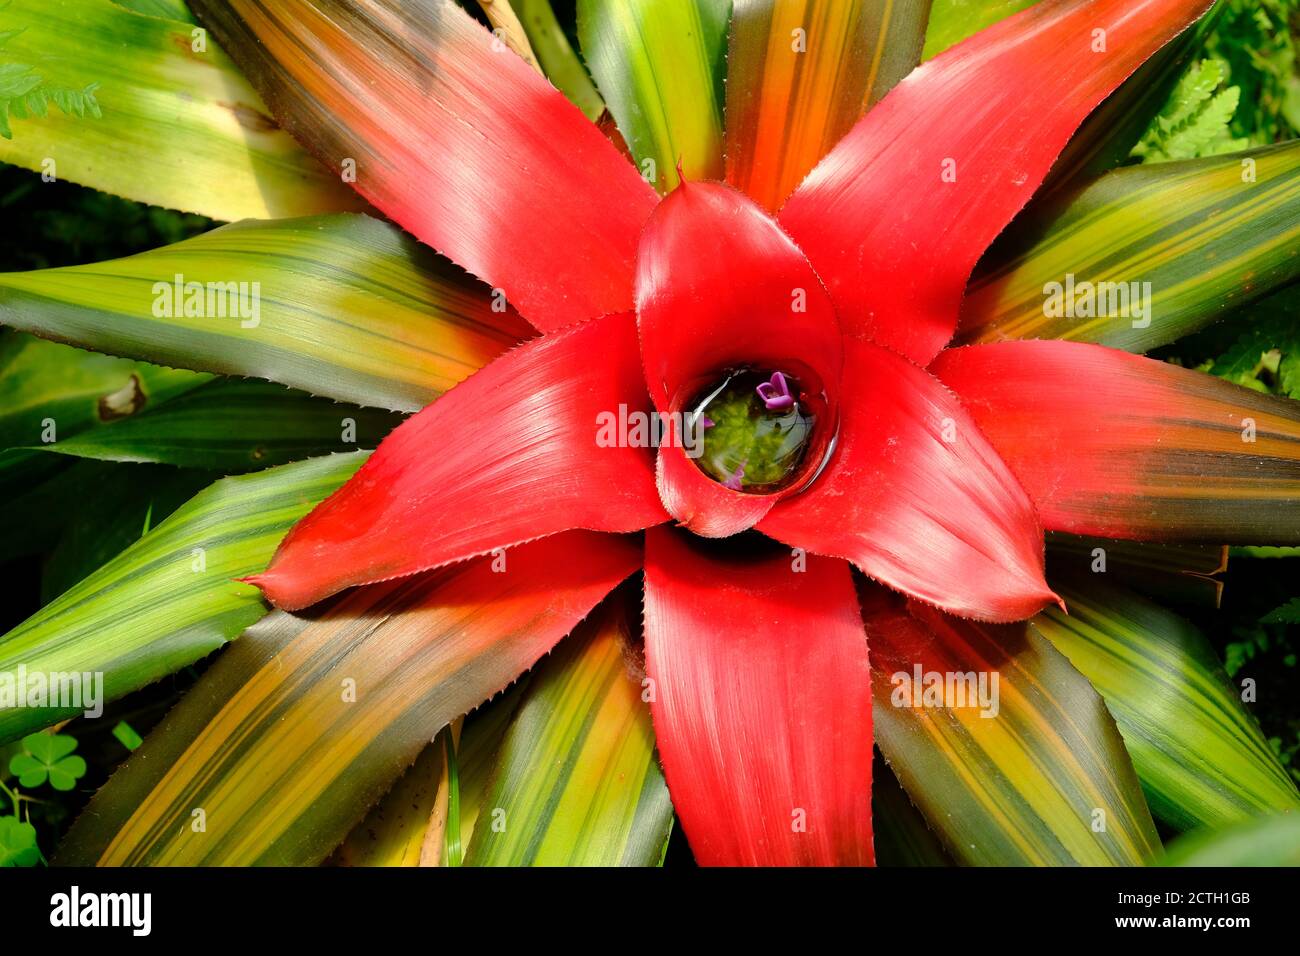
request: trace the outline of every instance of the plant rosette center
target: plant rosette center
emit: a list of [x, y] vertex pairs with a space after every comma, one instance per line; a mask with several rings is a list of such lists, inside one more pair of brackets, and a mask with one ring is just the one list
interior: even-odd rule
[[739, 368], [725, 371], [690, 403], [688, 415], [701, 434], [701, 451], [694, 459], [696, 466], [711, 478], [731, 490], [753, 494], [769, 494], [787, 489], [808, 477], [814, 449], [827, 443], [819, 440], [826, 423], [824, 397], [804, 392], [797, 377], [781, 369]]

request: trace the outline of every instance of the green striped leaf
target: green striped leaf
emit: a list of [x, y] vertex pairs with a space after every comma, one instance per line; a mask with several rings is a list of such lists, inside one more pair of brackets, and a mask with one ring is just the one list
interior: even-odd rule
[[1227, 677], [1208, 642], [1189, 622], [1138, 596], [1097, 580], [1052, 579], [1053, 588], [1067, 601], [1068, 615], [1055, 608], [1035, 617], [1032, 627], [1055, 645], [1101, 694], [1117, 723], [1155, 816], [1179, 830], [1202, 825], [1220, 827], [1271, 810], [1300, 809], [1300, 796]]
[[573, 48], [565, 31], [558, 21], [549, 0], [508, 0], [517, 14], [529, 41], [548, 79], [562, 92], [591, 120], [596, 121], [605, 110], [605, 105], [579, 56]]
[[338, 171], [324, 169], [276, 124], [253, 89], [206, 32], [195, 33], [193, 24], [135, 13], [103, 0], [12, 0], [0, 10], [0, 34], [15, 31], [0, 51], [1, 62], [25, 65], [42, 84], [31, 92], [92, 89], [100, 115], [68, 115], [56, 106], [54, 95], [35, 103], [30, 92], [22, 101], [10, 101], [12, 137], [0, 139], [0, 160], [143, 202], [228, 220], [306, 215], [336, 210], [361, 209], [364, 204], [342, 181]]
[[[445, 866], [450, 783], [445, 740], [452, 727], [447, 727], [421, 753], [419, 759], [354, 829], [331, 860], [345, 866]], [[527, 674], [514, 685], [467, 716], [454, 751], [461, 847], [469, 844], [486, 791], [488, 779], [497, 752], [529, 678]]]
[[[959, 338], [966, 343], [1025, 338], [1056, 338], [1094, 342], [1139, 353], [1172, 341], [1300, 277], [1300, 141], [1229, 156], [1118, 169], [1021, 217], [990, 254], [993, 265], [972, 282], [963, 306]], [[1102, 283], [1110, 284], [1104, 296], [1088, 294]]]
[[[114, 700], [198, 660], [230, 640], [267, 612], [257, 589], [233, 580], [263, 569], [287, 529], [352, 475], [366, 457], [362, 452], [294, 463], [248, 476], [222, 479], [203, 491], [131, 547], [0, 638], [0, 674], [34, 673], [103, 673], [103, 699]], [[0, 743], [80, 712], [80, 707], [26, 707], [0, 710]]]
[[1038, 0], [933, 0], [926, 35], [923, 58], [927, 60], [985, 28], [1021, 10], [1033, 5]]
[[[956, 862], [969, 865], [1133, 865], [1146, 863], [1159, 850], [1159, 840], [1123, 742], [1101, 698], [1061, 653], [1024, 625], [987, 625], [949, 617], [930, 607], [904, 606], [893, 595], [873, 586], [863, 594], [863, 610], [873, 662], [873, 717], [877, 743], [901, 784]], [[936, 680], [949, 688], [948, 695], [929, 699], [910, 690], [919, 671], [921, 689]], [[958, 700], [958, 684], [972, 693]], [[984, 680], [983, 700], [979, 700], [978, 681]]]
[[184, 368], [265, 379], [340, 400], [404, 411], [417, 410], [530, 333], [513, 312], [498, 312], [487, 290], [394, 226], [360, 215], [340, 214], [291, 220], [235, 223], [180, 243], [130, 257], [92, 265], [0, 275], [0, 324], [97, 351]]
[[1228, 547], [1218, 545], [1124, 541], [1053, 532], [1047, 535], [1048, 577], [1063, 575], [1078, 577], [1091, 574], [1106, 575], [1123, 582], [1125, 587], [1163, 602], [1200, 607], [1219, 607], [1224, 582], [1215, 576], [1227, 571]]
[[569, 865], [650, 866], [658, 862], [672, 822], [672, 806], [657, 760], [649, 710], [641, 698], [640, 676], [629, 672], [627, 650], [630, 640], [625, 603], [618, 594], [550, 657], [534, 676], [503, 742], [466, 862], [477, 866]]
[[[487, 796], [490, 779], [507, 732], [523, 696], [533, 677], [532, 673], [525, 675], [502, 694], [467, 716], [455, 747], [454, 755], [457, 765], [457, 799], [460, 825], [459, 844], [462, 848], [469, 847]], [[449, 865], [446, 855], [447, 835], [445, 825], [436, 840], [436, 853], [433, 849], [434, 839], [429, 840], [430, 852], [425, 862], [430, 865]]]
[[737, 0], [732, 18], [727, 67], [725, 143], [727, 181], [774, 212], [829, 150], [850, 130], [859, 118], [917, 65], [924, 36], [929, 0]]
[[1166, 866], [1221, 867], [1263, 866], [1268, 867], [1300, 867], [1300, 814], [1260, 817], [1222, 829], [1197, 831], [1183, 835], [1169, 845], [1161, 863]]
[[883, 867], [905, 867], [951, 866], [952, 862], [922, 815], [911, 802], [887, 764], [877, 754], [872, 773], [872, 823], [876, 864]]
[[232, 473], [248, 471], [330, 453], [375, 447], [403, 419], [400, 415], [382, 410], [340, 404], [266, 382], [217, 380], [138, 415], [38, 448], [63, 454], [108, 461], [160, 463]]
[[277, 612], [247, 631], [216, 662], [96, 796], [65, 838], [59, 863], [79, 865], [311, 865], [323, 860], [411, 763], [438, 730], [519, 676], [640, 564], [641, 548], [635, 539], [573, 531], [510, 550], [506, 569], [497, 572], [492, 556], [432, 573], [357, 589], [306, 616]]
[[678, 163], [688, 179], [722, 179], [723, 82], [730, 0], [577, 0], [578, 32], [582, 52], [600, 91], [644, 177], [665, 194], [679, 183]]
[[421, 853], [439, 794], [440, 781], [444, 778], [445, 770], [443, 746], [440, 741], [426, 746], [414, 763], [388, 792], [353, 829], [331, 859], [333, 864], [354, 867], [412, 867], [420, 865]]

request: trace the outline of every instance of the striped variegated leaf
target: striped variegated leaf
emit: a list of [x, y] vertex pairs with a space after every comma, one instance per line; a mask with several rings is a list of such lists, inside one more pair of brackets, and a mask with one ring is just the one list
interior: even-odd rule
[[[201, 659], [264, 615], [267, 610], [256, 588], [233, 580], [262, 569], [288, 528], [359, 468], [364, 452], [305, 461], [242, 477], [226, 478], [205, 489], [125, 551], [0, 638], [0, 675], [102, 674], [102, 699], [113, 700]], [[0, 742], [11, 740], [85, 709], [79, 706], [25, 706], [0, 709]]]
[[350, 833], [331, 861], [348, 866], [447, 866], [448, 816], [452, 778], [448, 763], [455, 761], [456, 805], [460, 826], [459, 843], [463, 847], [469, 844], [483, 799], [494, 758], [529, 679], [527, 674], [506, 691], [467, 716], [450, 754], [445, 743], [451, 727], [445, 728], [421, 753], [419, 758], [385, 796]]
[[665, 194], [679, 184], [678, 165], [689, 180], [721, 179], [723, 171], [723, 81], [730, 0], [578, 0], [578, 31], [582, 52], [599, 89], [644, 177]]
[[890, 767], [955, 861], [971, 865], [1137, 865], [1147, 863], [1160, 849], [1159, 839], [1123, 742], [1100, 696], [1056, 649], [1024, 625], [987, 625], [950, 617], [930, 607], [902, 605], [896, 597], [873, 585], [863, 591], [863, 611], [871, 650], [876, 740]]
[[89, 349], [183, 368], [267, 379], [330, 398], [403, 411], [417, 410], [527, 335], [529, 327], [496, 296], [395, 227], [361, 215], [343, 214], [290, 220], [240, 222], [167, 247], [105, 263], [0, 275], [0, 324]]
[[659, 860], [672, 822], [672, 808], [657, 760], [649, 709], [642, 699], [641, 671], [633, 672], [629, 666], [631, 641], [623, 595], [617, 595], [555, 652], [535, 674], [502, 744], [466, 860], [467, 865], [653, 865]]
[[736, 0], [732, 17], [727, 66], [725, 146], [727, 180], [773, 212], [865, 112], [918, 64], [930, 0]]
[[420, 865], [421, 852], [439, 794], [440, 782], [445, 778], [445, 758], [442, 740], [426, 745], [413, 765], [402, 775], [389, 791], [352, 830], [330, 861], [338, 865], [356, 867], [414, 867]]
[[1052, 579], [1053, 586], [1067, 603], [1069, 614], [1053, 608], [1034, 619], [1033, 627], [1067, 657], [1104, 698], [1119, 727], [1153, 813], [1170, 827], [1224, 826], [1267, 811], [1300, 810], [1300, 796], [1241, 699], [1241, 690], [1232, 686], [1207, 640], [1191, 623], [1140, 597], [1101, 580], [1097, 577]]
[[967, 343], [1026, 338], [1056, 338], [1098, 343], [1139, 353], [1170, 342], [1300, 277], [1300, 141], [1235, 154], [1190, 161], [1121, 168], [1040, 206], [1014, 224], [991, 255], [989, 269], [973, 281], [964, 300], [959, 338]]
[[640, 542], [616, 536], [572, 531], [510, 550], [503, 570], [492, 556], [427, 574], [358, 589], [309, 614], [274, 613], [234, 642], [93, 800], [64, 840], [62, 863], [113, 865], [307, 865], [321, 862], [412, 762], [440, 728], [485, 700], [525, 671], [641, 562]]

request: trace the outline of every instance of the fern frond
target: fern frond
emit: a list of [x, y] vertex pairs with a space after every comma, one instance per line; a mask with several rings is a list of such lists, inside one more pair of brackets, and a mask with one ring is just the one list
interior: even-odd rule
[[[32, 117], [45, 118], [48, 114], [48, 105], [52, 100], [65, 115], [83, 118], [88, 115], [98, 119], [103, 116], [95, 95], [99, 83], [92, 83], [81, 89], [77, 89], [46, 83], [34, 66], [18, 62], [0, 63], [0, 138], [13, 139], [9, 118], [24, 119]], [[0, 50], [9, 41], [25, 32], [24, 28], [0, 31]], [[9, 0], [0, 3], [0, 12], [9, 5]]]
[[1224, 66], [1217, 60], [1207, 59], [1194, 64], [1185, 72], [1167, 102], [1131, 154], [1147, 163], [1212, 156], [1247, 148], [1247, 141], [1232, 136], [1230, 125], [1240, 101], [1240, 88], [1233, 86], [1222, 88], [1227, 76]]

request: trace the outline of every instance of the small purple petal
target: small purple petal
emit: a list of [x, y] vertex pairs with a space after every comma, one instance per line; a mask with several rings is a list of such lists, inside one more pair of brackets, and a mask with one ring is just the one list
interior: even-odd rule
[[732, 476], [721, 484], [730, 490], [739, 491], [743, 490], [742, 485], [742, 480], [745, 469], [743, 464], [736, 469]]
[[794, 406], [794, 398], [790, 393], [785, 377], [780, 371], [773, 373], [770, 381], [760, 384], [756, 390], [768, 410], [784, 410]]

